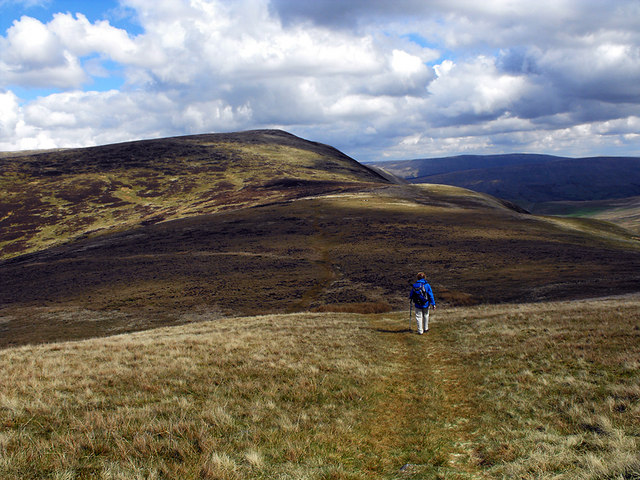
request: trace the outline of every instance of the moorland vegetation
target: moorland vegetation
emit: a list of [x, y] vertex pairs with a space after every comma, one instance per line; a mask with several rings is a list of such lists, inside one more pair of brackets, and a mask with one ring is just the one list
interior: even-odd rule
[[[639, 478], [640, 353], [640, 243], [635, 233], [606, 221], [533, 215], [509, 201], [457, 187], [431, 184], [410, 185], [364, 166], [331, 147], [272, 130], [171, 138], [89, 148], [0, 156], [0, 465], [0, 478], [196, 479], [285, 478], [307, 479], [502, 478]], [[407, 300], [408, 287], [418, 270], [426, 270], [439, 304], [428, 336], [412, 335]]]
[[[257, 305], [261, 312], [394, 310], [408, 306], [404, 293], [415, 272], [426, 268], [442, 302], [453, 305], [551, 300], [636, 292], [640, 279], [640, 243], [630, 232], [606, 222], [530, 215], [514, 204], [471, 191], [442, 185], [407, 185], [382, 176], [332, 148], [277, 131], [191, 136], [2, 158], [2, 186], [0, 298], [6, 317], [0, 342], [4, 346], [126, 332], [182, 322], [196, 311], [217, 312], [222, 316], [254, 314]], [[99, 312], [100, 321], [84, 321], [86, 309]]]

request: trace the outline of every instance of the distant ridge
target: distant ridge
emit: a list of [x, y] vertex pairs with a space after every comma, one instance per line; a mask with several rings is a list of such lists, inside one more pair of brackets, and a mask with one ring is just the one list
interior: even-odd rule
[[416, 180], [429, 176], [461, 171], [518, 165], [545, 163], [570, 159], [566, 157], [537, 154], [500, 154], [498, 155], [463, 155], [448, 157], [424, 158], [378, 162], [372, 164], [377, 166], [415, 183], [421, 183]]
[[480, 156], [466, 155], [462, 156], [377, 163], [375, 165], [412, 183], [437, 183], [457, 186], [482, 192], [517, 203], [526, 208], [535, 210], [536, 204], [561, 201], [587, 201], [640, 196], [640, 157], [601, 157], [573, 158], [526, 154], [507, 154]]

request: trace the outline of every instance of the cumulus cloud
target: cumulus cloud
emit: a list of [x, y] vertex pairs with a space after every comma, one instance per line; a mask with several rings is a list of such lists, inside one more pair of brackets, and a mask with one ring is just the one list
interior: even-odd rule
[[[406, 0], [300, 1], [288, 0], [121, 0], [121, 6], [134, 14], [141, 30], [135, 35], [104, 20], [92, 22], [82, 13], [57, 13], [47, 20], [19, 17], [0, 39], [0, 107], [6, 114], [0, 124], [0, 146], [4, 149], [84, 145], [175, 134], [276, 127], [332, 144], [363, 160], [382, 157], [443, 155], [449, 153], [519, 150], [570, 153], [586, 147], [621, 149], [636, 147], [640, 97], [640, 3], [623, 1], [543, 0], [521, 2], [454, 0]], [[116, 90], [90, 91], [95, 76], [121, 75], [123, 85]], [[29, 87], [56, 88], [62, 91], [23, 101], [12, 93]]]
[[437, 78], [431, 85], [429, 90], [432, 95], [429, 103], [434, 115], [439, 115], [438, 123], [454, 124], [464, 124], [492, 120], [510, 112], [517, 101], [525, 92], [528, 87], [527, 79], [523, 76], [499, 71], [496, 67], [494, 59], [481, 56], [472, 61], [458, 65], [451, 61], [446, 61], [435, 67]]
[[89, 77], [80, 59], [89, 55], [102, 55], [110, 60], [127, 64], [148, 64], [149, 52], [143, 55], [141, 45], [136, 45], [124, 30], [113, 28], [106, 20], [91, 24], [84, 15], [56, 14], [50, 22], [45, 24], [34, 18], [24, 16], [13, 22], [5, 37], [0, 38], [0, 81], [6, 85], [16, 84], [24, 86], [45, 87], [76, 88], [89, 81]]
[[0, 140], [5, 142], [15, 136], [17, 124], [20, 117], [18, 98], [11, 92], [0, 93], [0, 111], [3, 113], [0, 116]]
[[15, 22], [8, 31], [6, 37], [0, 39], [0, 80], [4, 84], [19, 84], [29, 86], [50, 86], [59, 87], [80, 86], [86, 79], [86, 75], [80, 66], [77, 58], [64, 48], [60, 39], [43, 24], [35, 19], [26, 16]]
[[574, 97], [617, 103], [631, 102], [636, 103], [640, 102], [640, 84], [637, 80], [640, 76], [640, 46], [635, 45], [603, 41], [589, 43], [578, 47], [559, 50], [550, 50], [540, 54], [537, 62], [545, 76], [551, 80], [556, 88]]

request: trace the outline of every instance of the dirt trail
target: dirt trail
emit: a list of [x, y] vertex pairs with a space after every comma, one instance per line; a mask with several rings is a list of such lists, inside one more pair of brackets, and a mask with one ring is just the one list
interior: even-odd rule
[[370, 434], [373, 442], [379, 446], [381, 451], [391, 451], [399, 449], [409, 451], [406, 464], [394, 466], [398, 471], [396, 478], [433, 478], [437, 475], [446, 474], [446, 478], [466, 479], [471, 478], [477, 479], [483, 477], [472, 461], [472, 422], [468, 421], [475, 415], [465, 372], [458, 366], [437, 331], [437, 316], [432, 314], [432, 327], [429, 332], [421, 336], [409, 330], [409, 319], [405, 320], [408, 328], [398, 329], [398, 323], [383, 318], [372, 325], [380, 334], [380, 340], [389, 356], [388, 361], [394, 365], [394, 374], [382, 388], [385, 390], [380, 402], [376, 405]]

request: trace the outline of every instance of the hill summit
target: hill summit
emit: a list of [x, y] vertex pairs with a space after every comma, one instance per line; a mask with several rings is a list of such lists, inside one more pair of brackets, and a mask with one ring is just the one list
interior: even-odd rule
[[257, 130], [237, 133], [198, 135], [139, 141], [87, 148], [71, 149], [0, 157], [0, 179], [3, 190], [0, 208], [0, 258], [35, 251], [85, 235], [125, 229], [137, 225], [284, 200], [322, 192], [347, 190], [356, 182], [388, 183], [383, 177], [332, 147], [303, 139], [279, 130]]

